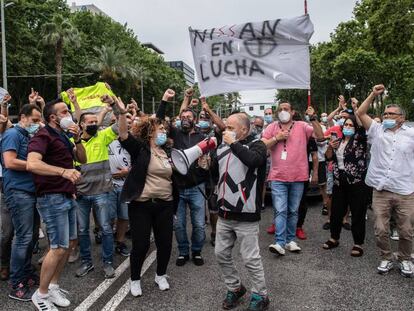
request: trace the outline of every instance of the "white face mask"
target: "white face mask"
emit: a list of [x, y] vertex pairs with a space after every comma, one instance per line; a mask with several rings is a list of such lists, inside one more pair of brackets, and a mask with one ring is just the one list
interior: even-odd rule
[[59, 124], [60, 124], [61, 129], [65, 131], [68, 130], [69, 127], [74, 124], [74, 122], [71, 115], [67, 116], [61, 119]]
[[290, 121], [291, 117], [291, 114], [289, 112], [285, 111], [280, 111], [278, 114], [279, 121], [282, 123], [286, 123]]

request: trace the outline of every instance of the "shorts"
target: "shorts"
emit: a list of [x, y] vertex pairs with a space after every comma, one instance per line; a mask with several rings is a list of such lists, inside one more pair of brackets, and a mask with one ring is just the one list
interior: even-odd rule
[[318, 185], [320, 185], [321, 186], [326, 184], [327, 182], [327, 175], [326, 162], [319, 162], [318, 171]]
[[121, 204], [120, 196], [121, 198], [122, 187], [115, 185], [113, 185], [113, 190], [109, 192], [108, 198], [109, 202], [109, 208], [111, 209], [110, 214], [110, 218], [111, 220], [115, 219], [128, 220], [128, 206], [125, 202]]
[[206, 186], [206, 188], [205, 193], [208, 199], [207, 202], [207, 204], [209, 211], [210, 214], [218, 214], [219, 209], [218, 206], [217, 200], [218, 200], [217, 190], [217, 186], [214, 187], [213, 191], [209, 188], [212, 188], [210, 186]]
[[58, 194], [46, 194], [37, 198], [38, 207], [37, 208], [40, 216], [43, 222], [46, 226], [48, 236], [50, 245], [50, 248], [54, 249], [59, 248], [69, 248], [69, 241], [77, 239], [77, 229], [76, 210], [77, 208], [76, 201], [64, 194]]
[[328, 169], [327, 174], [327, 183], [326, 192], [328, 195], [332, 195], [332, 191], [334, 183], [334, 176], [333, 171], [329, 171]]

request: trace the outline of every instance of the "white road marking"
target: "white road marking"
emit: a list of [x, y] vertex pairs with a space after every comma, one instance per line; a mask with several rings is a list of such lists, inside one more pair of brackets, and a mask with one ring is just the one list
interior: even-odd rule
[[[102, 311], [111, 311], [115, 310], [128, 294], [130, 290], [130, 280], [129, 278], [126, 282], [103, 308]], [[144, 262], [141, 273], [141, 277], [143, 275], [156, 259], [156, 251], [154, 250], [146, 259]]]
[[85, 311], [89, 309], [101, 296], [119, 277], [128, 268], [130, 264], [130, 262], [129, 258], [126, 258], [118, 267], [115, 271], [115, 277], [111, 279], [107, 279], [100, 284], [78, 307], [73, 311]]

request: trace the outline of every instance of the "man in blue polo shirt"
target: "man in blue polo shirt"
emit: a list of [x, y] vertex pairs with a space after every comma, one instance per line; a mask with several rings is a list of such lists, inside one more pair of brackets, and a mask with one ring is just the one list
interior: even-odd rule
[[18, 124], [4, 133], [1, 143], [1, 156], [3, 167], [3, 183], [6, 202], [7, 206], [10, 211], [13, 225], [15, 229], [15, 238], [12, 245], [10, 269], [10, 282], [12, 287], [9, 297], [21, 301], [30, 301], [33, 293], [31, 286], [38, 282], [38, 277], [34, 273], [31, 263], [33, 244], [33, 232], [38, 231], [39, 221], [39, 216], [36, 210], [36, 205], [35, 188], [32, 176], [26, 169], [26, 164], [29, 139], [39, 128], [39, 124], [41, 120], [41, 111], [37, 106], [31, 105], [24, 105], [20, 111], [18, 118], [19, 120]]

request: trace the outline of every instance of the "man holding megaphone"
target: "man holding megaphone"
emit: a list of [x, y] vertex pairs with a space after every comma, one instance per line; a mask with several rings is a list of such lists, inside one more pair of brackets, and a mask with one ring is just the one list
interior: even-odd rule
[[215, 254], [228, 290], [226, 297], [222, 305], [225, 310], [235, 308], [246, 292], [232, 258], [232, 251], [237, 238], [240, 242], [240, 253], [250, 276], [252, 287], [252, 292], [249, 310], [263, 310], [268, 307], [269, 302], [258, 241], [259, 237], [259, 222], [261, 217], [262, 195], [265, 177], [267, 152], [265, 144], [250, 134], [250, 119], [245, 113], [237, 113], [232, 115], [227, 119], [226, 130], [223, 135], [224, 144], [220, 145], [212, 165], [213, 172], [219, 175], [218, 194], [219, 217], [216, 232]]

